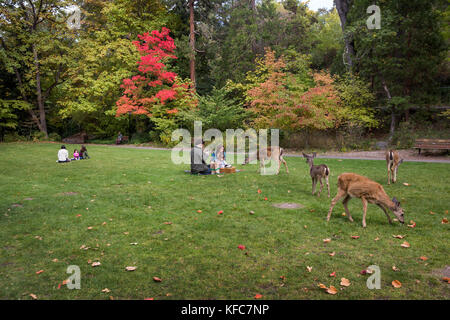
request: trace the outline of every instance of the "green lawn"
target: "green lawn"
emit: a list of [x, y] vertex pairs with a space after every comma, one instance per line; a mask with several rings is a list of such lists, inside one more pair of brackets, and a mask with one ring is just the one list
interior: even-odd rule
[[[449, 265], [449, 224], [440, 223], [446, 217], [450, 202], [449, 173], [450, 165], [407, 162], [399, 167], [399, 183], [387, 187], [385, 161], [318, 159], [315, 164], [327, 163], [332, 171], [330, 179], [332, 198], [336, 193], [337, 176], [343, 172], [353, 172], [365, 175], [382, 184], [389, 195], [399, 198], [405, 211], [405, 222], [416, 221], [415, 229], [396, 223], [390, 226], [384, 214], [377, 206], [369, 205], [366, 230], [361, 227], [362, 205], [359, 199], [350, 200], [349, 208], [356, 222], [352, 223], [341, 214], [344, 210], [341, 203], [336, 205], [330, 223], [325, 222], [330, 200], [324, 192], [320, 198], [312, 197], [309, 170], [303, 158], [286, 158], [290, 171], [289, 176], [282, 169], [279, 176], [262, 176], [256, 173], [256, 166], [237, 166], [244, 171], [219, 178], [215, 176], [192, 176], [183, 172], [189, 165], [172, 165], [169, 151], [147, 150], [101, 146], [88, 146], [90, 160], [61, 164], [55, 162], [59, 144], [24, 144], [0, 144], [0, 299], [31, 299], [31, 293], [42, 299], [122, 299], [254, 299], [255, 294], [261, 294], [263, 299], [449, 299], [449, 284], [442, 281], [439, 270]], [[81, 267], [81, 290], [72, 290], [58, 285], [69, 276], [65, 271], [70, 264]], [[371, 275], [361, 275], [360, 271], [373, 264], [381, 268], [381, 290], [367, 290], [366, 279]], [[288, 210], [273, 208], [272, 203], [296, 202], [306, 206], [302, 209]], [[318, 287], [319, 283], [336, 286], [339, 292], [333, 296]], [[352, 285], [341, 290], [340, 281], [342, 277], [349, 279]], [[394, 280], [399, 280], [403, 287], [396, 289], [390, 284]], [[125, 271], [126, 266], [137, 266], [135, 271]], [[411, 244], [409, 248], [400, 247], [405, 240]], [[101, 261], [101, 266], [92, 267], [91, 262]], [[392, 235], [406, 235], [405, 239], [396, 239]], [[76, 146], [67, 145], [70, 153]], [[153, 277], [161, 278], [162, 282], [153, 281]], [[394, 264], [400, 271], [393, 271]], [[336, 277], [328, 276], [336, 271]], [[237, 249], [244, 244], [245, 250]], [[111, 292], [102, 292], [107, 287]]]

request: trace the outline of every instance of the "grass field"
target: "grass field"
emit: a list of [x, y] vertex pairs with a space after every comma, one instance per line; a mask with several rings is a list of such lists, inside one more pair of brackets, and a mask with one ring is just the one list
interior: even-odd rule
[[[352, 223], [341, 214], [344, 210], [341, 203], [336, 205], [330, 223], [325, 221], [330, 202], [325, 191], [320, 198], [312, 196], [308, 166], [302, 158], [286, 158], [290, 171], [288, 176], [282, 169], [279, 176], [262, 176], [256, 173], [256, 166], [238, 166], [243, 172], [222, 176], [192, 176], [183, 172], [190, 166], [171, 164], [169, 151], [95, 146], [87, 146], [91, 159], [64, 164], [55, 163], [59, 144], [0, 144], [0, 299], [32, 299], [31, 293], [39, 299], [176, 299], [253, 299], [257, 293], [264, 299], [450, 299], [449, 286], [438, 272], [449, 265], [449, 224], [442, 224], [443, 217], [447, 219], [450, 200], [450, 164], [406, 162], [400, 166], [398, 184], [386, 186], [387, 175], [384, 161], [318, 159], [315, 164], [327, 163], [331, 170], [331, 197], [336, 194], [337, 176], [343, 172], [353, 172], [365, 175], [382, 184], [389, 195], [400, 200], [405, 211], [405, 222], [415, 221], [415, 229], [395, 222], [390, 226], [384, 214], [377, 206], [369, 205], [366, 230], [361, 227], [362, 205], [360, 199], [353, 199], [348, 205], [356, 222]], [[367, 276], [359, 273], [370, 265], [378, 265], [381, 271], [381, 290], [369, 290], [366, 285]], [[70, 276], [65, 271], [69, 265], [78, 265], [81, 270], [81, 290], [70, 290], [65, 286], [57, 287]], [[272, 203], [293, 202], [302, 204], [305, 208], [289, 210], [274, 208]], [[332, 295], [318, 287], [319, 283], [337, 288], [339, 293]], [[342, 277], [349, 279], [352, 285], [346, 287], [339, 285]], [[390, 285], [393, 280], [401, 281], [401, 289]], [[400, 246], [405, 240], [411, 245], [408, 249]], [[127, 266], [136, 266], [136, 271], [126, 271]], [[392, 235], [404, 235], [405, 239], [397, 239]], [[76, 146], [67, 145], [70, 153]], [[152, 277], [158, 277], [163, 281], [155, 282]], [[94, 268], [92, 262], [101, 262]], [[322, 239], [332, 239], [327, 244]], [[245, 250], [237, 249], [244, 244]]]

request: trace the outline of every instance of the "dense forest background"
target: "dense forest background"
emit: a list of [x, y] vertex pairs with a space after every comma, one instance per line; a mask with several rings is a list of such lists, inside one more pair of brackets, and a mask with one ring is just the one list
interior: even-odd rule
[[[182, 127], [192, 129], [194, 119], [203, 121], [203, 128], [280, 128], [283, 146], [294, 148], [368, 149], [380, 146], [380, 142], [399, 147], [410, 147], [416, 137], [450, 138], [450, 68], [449, 41], [450, 11], [447, 0], [335, 0], [333, 9], [309, 10], [307, 1], [289, 0], [89, 0], [79, 1], [57, 0], [34, 0], [24, 1], [0, 0], [0, 135], [2, 141], [33, 140], [58, 140], [84, 131], [91, 142], [112, 143], [119, 131], [130, 136], [132, 144], [149, 142], [170, 145], [172, 130]], [[380, 8], [380, 28], [370, 28], [376, 13], [367, 10], [373, 4]]]

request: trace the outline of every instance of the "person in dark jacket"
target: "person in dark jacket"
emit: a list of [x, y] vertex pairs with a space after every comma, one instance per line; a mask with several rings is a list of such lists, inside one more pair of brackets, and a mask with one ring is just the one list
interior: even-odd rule
[[191, 174], [196, 174], [207, 175], [211, 174], [211, 170], [209, 165], [207, 165], [205, 161], [204, 156], [203, 150], [205, 146], [205, 142], [202, 140], [198, 142], [197, 142], [191, 150]]
[[83, 145], [82, 144], [79, 154], [81, 159], [88, 159], [90, 158], [87, 152], [87, 150], [85, 146]]

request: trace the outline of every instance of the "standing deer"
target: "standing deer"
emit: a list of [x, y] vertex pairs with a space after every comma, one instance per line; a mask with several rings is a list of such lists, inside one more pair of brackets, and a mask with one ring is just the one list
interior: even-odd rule
[[329, 177], [330, 171], [327, 165], [323, 164], [319, 165], [314, 165], [313, 160], [316, 156], [316, 152], [314, 152], [312, 156], [307, 154], [303, 153], [303, 155], [306, 159], [306, 162], [309, 164], [310, 168], [310, 175], [312, 179], [312, 195], [316, 194], [315, 193], [316, 185], [318, 180], [320, 183], [320, 189], [318, 193], [319, 198], [323, 188], [323, 184], [322, 179], [324, 178], [327, 185], [328, 193], [328, 197], [330, 197], [330, 189], [328, 177]]
[[245, 160], [244, 164], [248, 164], [256, 159], [260, 162], [260, 166], [259, 171], [263, 170], [265, 175], [265, 161], [273, 160], [277, 162], [277, 175], [279, 174], [281, 163], [283, 163], [286, 169], [287, 175], [289, 172], [287, 164], [283, 157], [283, 149], [278, 146], [272, 146], [265, 149], [266, 152], [262, 149], [257, 150], [260, 152], [255, 152], [248, 156]]
[[354, 222], [348, 209], [347, 204], [351, 197], [361, 198], [363, 205], [363, 218], [362, 223], [363, 227], [366, 227], [366, 219], [367, 203], [373, 203], [380, 207], [386, 215], [390, 224], [392, 223], [391, 219], [387, 211], [387, 209], [391, 210], [401, 223], [404, 224], [404, 214], [400, 204], [395, 197], [391, 200], [379, 183], [373, 181], [366, 177], [352, 173], [343, 173], [338, 178], [338, 192], [331, 202], [331, 204], [327, 218], [329, 222], [333, 208], [340, 199], [344, 197], [343, 205], [350, 221]]
[[385, 152], [387, 153], [385, 154], [386, 158], [388, 174], [388, 183], [389, 185], [392, 180], [392, 183], [395, 183], [397, 179], [397, 175], [398, 167], [402, 162], [403, 164], [403, 159], [400, 159], [400, 155], [399, 155], [398, 151], [392, 150], [390, 150]]

